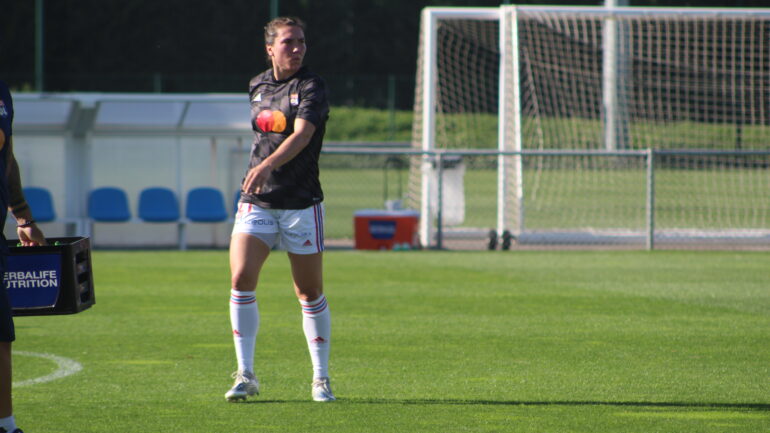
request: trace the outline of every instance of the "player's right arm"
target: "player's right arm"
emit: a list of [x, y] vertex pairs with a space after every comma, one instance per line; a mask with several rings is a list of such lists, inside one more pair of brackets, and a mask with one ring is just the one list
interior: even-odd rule
[[6, 171], [9, 196], [9, 205], [8, 209], [16, 220], [17, 224], [17, 234], [23, 246], [48, 245], [43, 234], [34, 221], [31, 210], [25, 199], [23, 192], [18, 164], [13, 153], [13, 140], [11, 135], [5, 144], [8, 147], [7, 152], [7, 164]]
[[262, 187], [269, 177], [272, 171], [287, 163], [303, 150], [307, 146], [316, 130], [315, 125], [304, 119], [296, 118], [294, 124], [294, 130], [278, 147], [273, 153], [256, 166], [249, 170], [243, 182], [243, 190], [248, 193], [260, 193]]

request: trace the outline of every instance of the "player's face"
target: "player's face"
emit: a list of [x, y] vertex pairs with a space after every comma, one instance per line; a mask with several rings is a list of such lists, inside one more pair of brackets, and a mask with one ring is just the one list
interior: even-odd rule
[[279, 79], [287, 78], [297, 72], [302, 65], [303, 60], [306, 50], [304, 31], [300, 27], [294, 26], [285, 26], [277, 29], [277, 34], [272, 45], [267, 45], [267, 51], [272, 60], [275, 75]]

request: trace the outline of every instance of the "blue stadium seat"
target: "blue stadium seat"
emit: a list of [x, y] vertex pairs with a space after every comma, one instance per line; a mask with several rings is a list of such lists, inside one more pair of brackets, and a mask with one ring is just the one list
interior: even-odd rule
[[23, 187], [23, 192], [29, 206], [30, 206], [33, 216], [36, 221], [42, 223], [56, 221], [56, 215], [52, 197], [50, 193], [47, 189], [38, 187]]
[[223, 195], [218, 189], [207, 187], [201, 187], [190, 190], [188, 193], [186, 203], [186, 218], [193, 222], [201, 222], [210, 223], [227, 221], [228, 216]]
[[129, 209], [128, 200], [127, 196], [124, 190], [114, 187], [101, 187], [91, 191], [88, 201], [88, 217], [94, 221], [101, 222], [128, 222], [131, 218], [131, 213]]
[[141, 220], [145, 222], [154, 222], [158, 223], [165, 222], [177, 222], [180, 218], [179, 204], [175, 194], [172, 190], [164, 187], [151, 187], [145, 189], [140, 192], [138, 207], [138, 215]]

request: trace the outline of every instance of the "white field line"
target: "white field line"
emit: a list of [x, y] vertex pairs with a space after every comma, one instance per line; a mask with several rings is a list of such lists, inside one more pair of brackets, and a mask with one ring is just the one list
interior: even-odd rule
[[14, 351], [13, 354], [15, 355], [35, 357], [46, 359], [55, 362], [57, 365], [57, 370], [50, 374], [40, 377], [12, 383], [14, 388], [18, 388], [52, 381], [77, 373], [83, 369], [81, 364], [73, 360], [51, 354], [22, 351]]

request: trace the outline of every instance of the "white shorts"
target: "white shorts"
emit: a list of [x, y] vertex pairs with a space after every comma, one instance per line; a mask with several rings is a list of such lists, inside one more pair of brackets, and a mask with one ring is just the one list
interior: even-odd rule
[[278, 209], [266, 209], [254, 204], [239, 202], [232, 233], [247, 233], [265, 242], [270, 248], [277, 247], [296, 254], [313, 254], [324, 251], [323, 225], [325, 214], [325, 208], [322, 202], [305, 209], [294, 210]]

